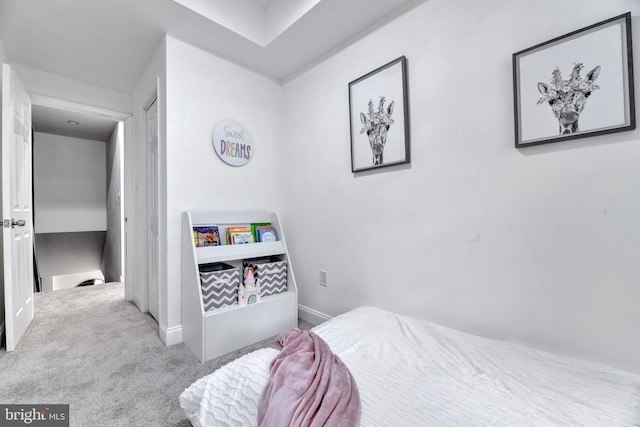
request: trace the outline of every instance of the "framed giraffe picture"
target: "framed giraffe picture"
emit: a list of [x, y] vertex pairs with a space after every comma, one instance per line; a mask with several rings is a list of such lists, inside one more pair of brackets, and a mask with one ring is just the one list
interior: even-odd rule
[[351, 143], [351, 167], [353, 173], [408, 163], [410, 162], [409, 126], [409, 115], [407, 86], [406, 57], [402, 56], [349, 83], [349, 99]]
[[631, 16], [630, 12], [572, 32], [513, 54], [514, 115], [515, 121], [515, 147], [519, 148], [636, 129], [635, 114], [632, 45]]

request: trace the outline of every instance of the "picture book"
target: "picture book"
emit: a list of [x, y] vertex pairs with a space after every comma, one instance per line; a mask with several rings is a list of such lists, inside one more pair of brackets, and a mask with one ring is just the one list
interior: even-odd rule
[[257, 237], [256, 242], [272, 242], [277, 241], [277, 236], [275, 228], [271, 226], [260, 226], [256, 228]]
[[258, 238], [257, 234], [256, 229], [261, 226], [271, 226], [271, 223], [252, 223], [251, 226], [251, 230], [253, 235], [254, 241], [254, 242], [258, 242], [260, 241]]
[[243, 244], [252, 243], [254, 242], [252, 233], [249, 231], [245, 232], [235, 232], [232, 236], [232, 244]]
[[250, 228], [247, 226], [240, 226], [238, 227], [229, 227], [227, 230], [227, 244], [231, 245], [236, 244], [254, 243], [253, 235]]
[[214, 225], [208, 226], [194, 226], [193, 228], [194, 240], [195, 247], [218, 246], [221, 244], [220, 240], [218, 227]]

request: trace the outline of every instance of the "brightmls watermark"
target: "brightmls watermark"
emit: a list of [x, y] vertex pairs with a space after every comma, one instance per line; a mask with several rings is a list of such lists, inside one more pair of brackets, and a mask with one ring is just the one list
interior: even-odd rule
[[39, 404], [32, 405], [26, 404], [16, 404], [6, 405], [0, 404], [0, 427], [26, 426], [47, 427], [69, 427], [69, 404], [64, 404], [45, 405]]

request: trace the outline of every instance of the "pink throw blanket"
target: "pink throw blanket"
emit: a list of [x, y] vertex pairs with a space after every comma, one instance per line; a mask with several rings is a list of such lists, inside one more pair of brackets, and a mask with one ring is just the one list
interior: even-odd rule
[[264, 427], [307, 426], [311, 427], [322, 426], [358, 426], [361, 410], [359, 393], [355, 381], [348, 369], [323, 340], [313, 332], [294, 329], [288, 332], [281, 334], [275, 346], [282, 349], [280, 354], [273, 360], [269, 379], [261, 395], [258, 410], [258, 426]]

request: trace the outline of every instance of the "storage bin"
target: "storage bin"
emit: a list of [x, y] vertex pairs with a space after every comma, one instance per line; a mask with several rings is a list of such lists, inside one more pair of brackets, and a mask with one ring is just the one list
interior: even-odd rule
[[245, 265], [253, 265], [255, 268], [255, 277], [259, 279], [261, 295], [264, 297], [288, 291], [287, 290], [287, 268], [288, 268], [286, 260], [269, 259], [267, 260], [252, 260], [245, 262]]
[[213, 263], [211, 264], [203, 264], [199, 265], [199, 269], [203, 302], [205, 311], [209, 311], [226, 306], [237, 304], [238, 296], [238, 289], [241, 279], [241, 274], [240, 269], [224, 263]]

